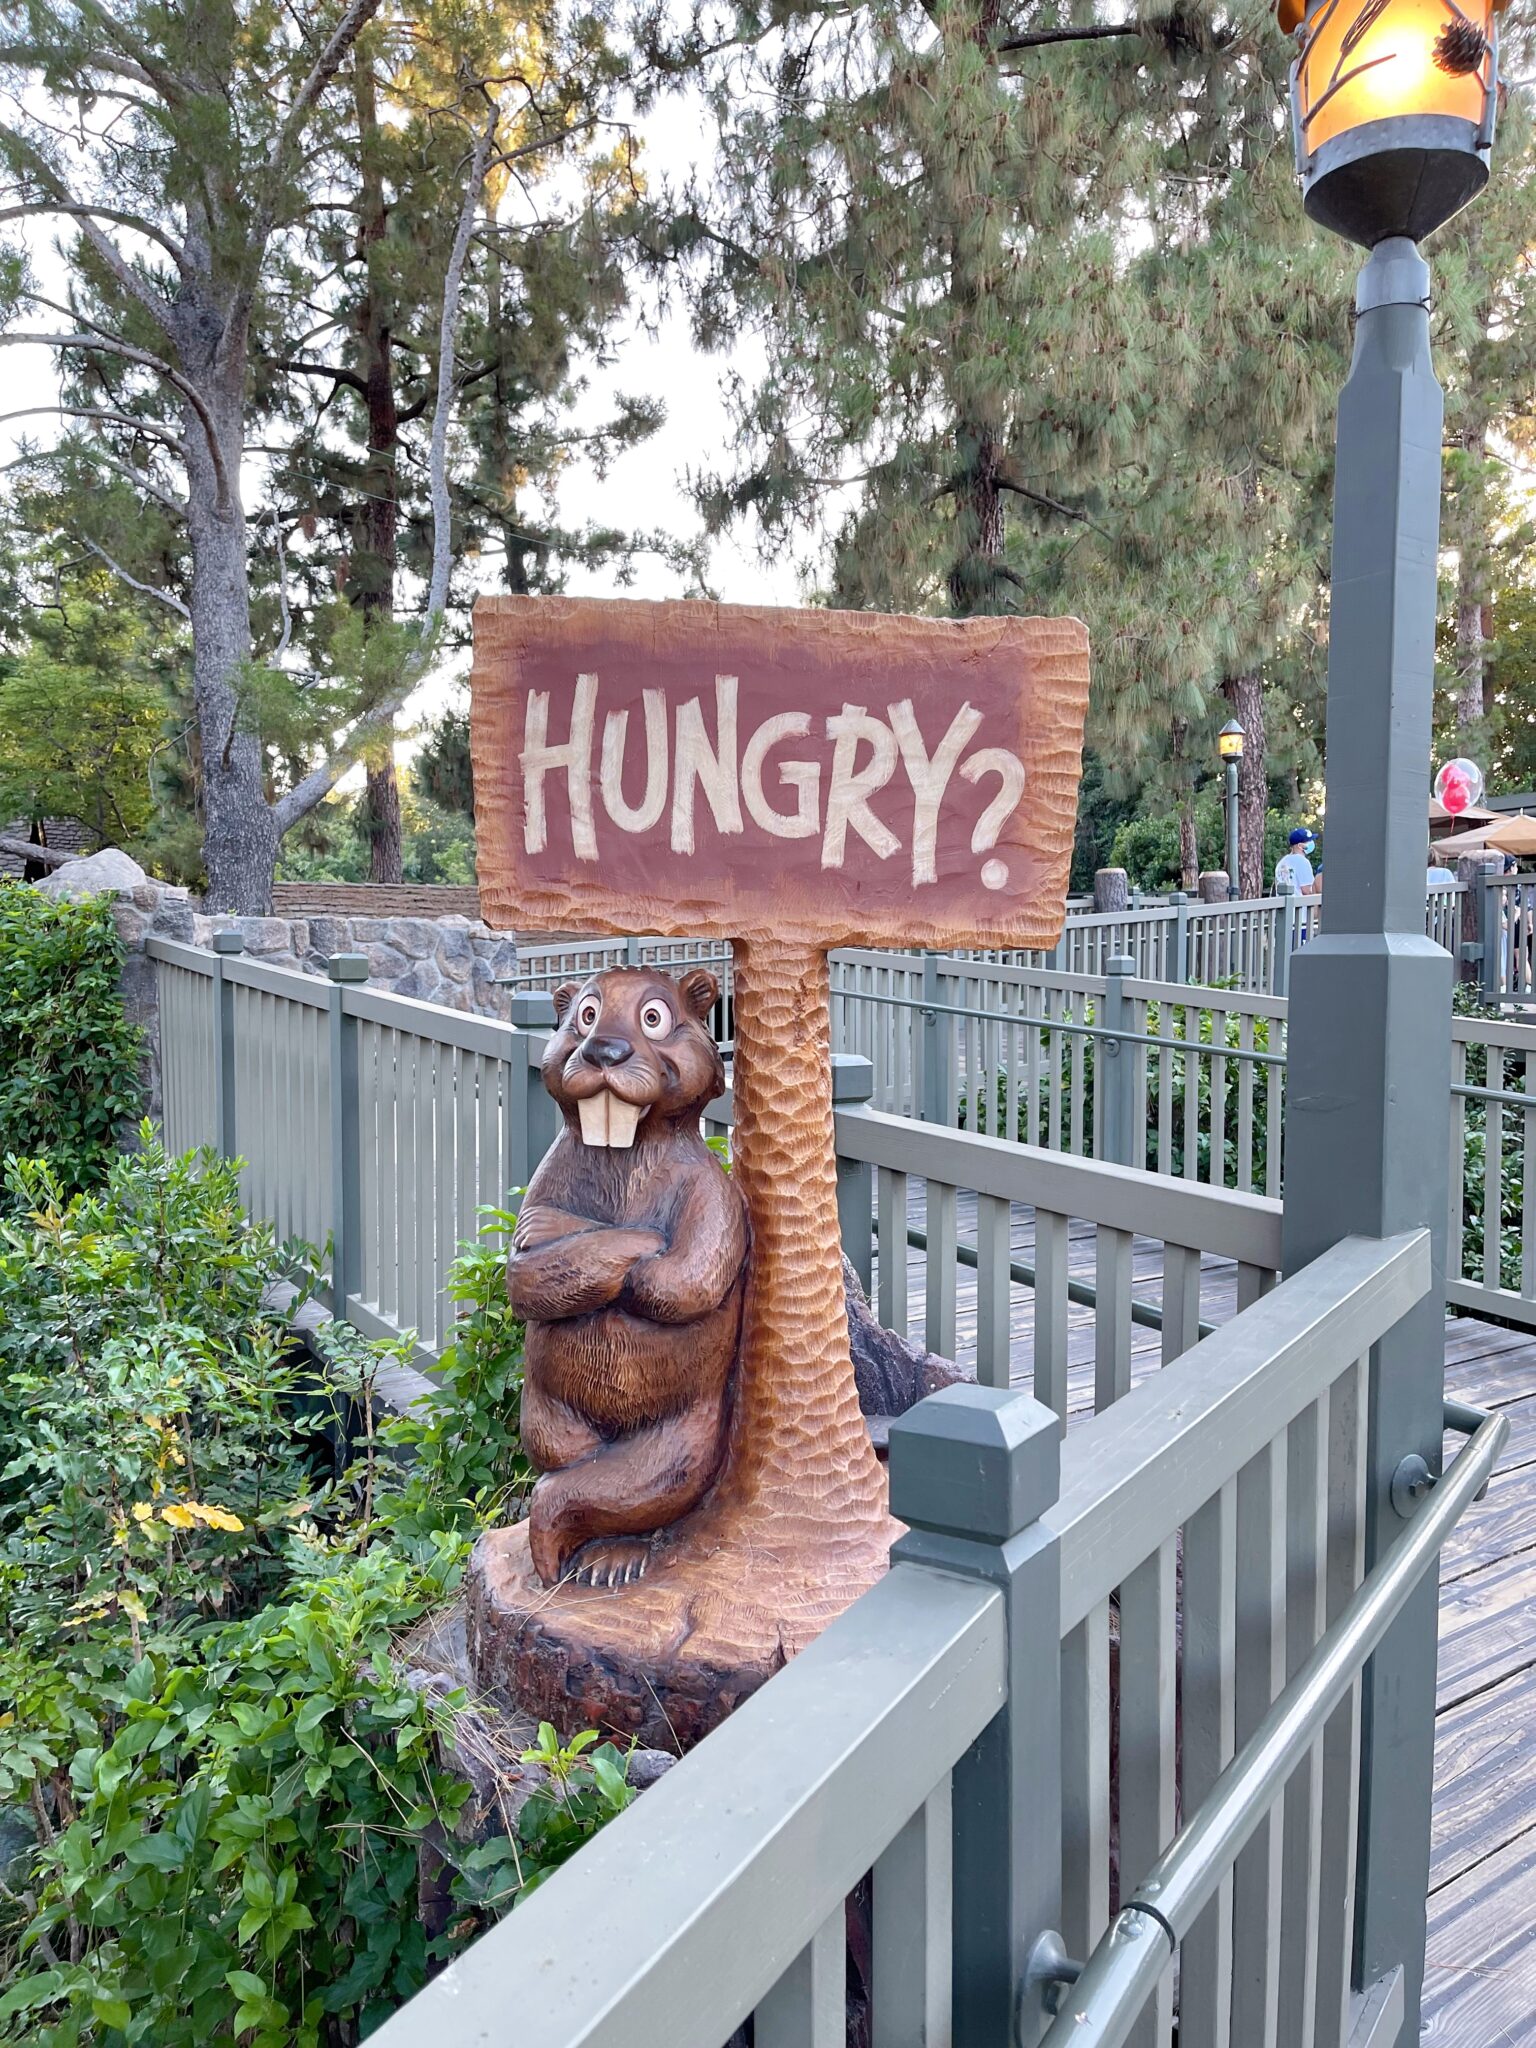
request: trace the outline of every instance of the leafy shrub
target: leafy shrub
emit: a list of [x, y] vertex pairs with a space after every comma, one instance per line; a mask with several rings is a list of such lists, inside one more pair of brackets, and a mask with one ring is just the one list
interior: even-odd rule
[[0, 1156], [46, 1154], [59, 1185], [68, 1193], [94, 1184], [104, 1172], [123, 1122], [137, 1114], [142, 1098], [137, 1066], [143, 1038], [124, 1016], [119, 981], [123, 953], [107, 898], [55, 902], [24, 885], [0, 881]]
[[496, 1212], [454, 1269], [463, 1314], [445, 1362], [445, 1395], [426, 1415], [379, 1425], [374, 1383], [395, 1347], [338, 1336], [337, 1354], [362, 1424], [344, 1472], [314, 1450], [334, 1384], [293, 1358], [283, 1317], [262, 1302], [276, 1268], [307, 1274], [302, 1256], [241, 1215], [235, 1166], [208, 1156], [168, 1157], [146, 1129], [140, 1153], [115, 1158], [100, 1193], [69, 1196], [47, 1164], [11, 1162], [11, 1213], [0, 1225], [0, 1421], [10, 1452], [0, 1476], [0, 1581], [12, 1623], [0, 1652], [0, 1810], [28, 1816], [34, 1845], [0, 1871], [0, 2040], [38, 2047], [349, 2048], [425, 1981], [434, 1966], [553, 1870], [630, 1799], [623, 1755], [587, 1735], [562, 1748], [547, 1729], [529, 1757], [549, 1775], [521, 1810], [515, 1837], [497, 1837], [465, 1857], [448, 1931], [431, 1938], [418, 1905], [419, 1850], [460, 1819], [467, 1787], [443, 1768], [437, 1737], [461, 1703], [412, 1686], [393, 1654], [400, 1633], [453, 1595], [475, 1529], [510, 1510], [528, 1475], [516, 1433], [522, 1339], [500, 1277], [511, 1213]]
[[[1134, 818], [1119, 825], [1111, 846], [1109, 864], [1125, 868], [1130, 886], [1156, 891], [1172, 890], [1181, 886], [1179, 827], [1177, 812], [1170, 808], [1153, 815]], [[1203, 793], [1196, 801], [1196, 836], [1201, 869], [1218, 870], [1225, 866], [1225, 832], [1222, 800], [1215, 793]], [[1287, 850], [1288, 831], [1297, 820], [1275, 811], [1266, 812], [1263, 859], [1266, 888], [1272, 886], [1277, 861]]]

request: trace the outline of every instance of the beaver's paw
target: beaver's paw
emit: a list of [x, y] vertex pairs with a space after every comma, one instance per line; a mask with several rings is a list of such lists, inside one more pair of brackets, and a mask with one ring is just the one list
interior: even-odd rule
[[612, 1588], [635, 1582], [644, 1577], [650, 1555], [650, 1545], [646, 1539], [604, 1537], [589, 1541], [576, 1551], [568, 1562], [562, 1577], [569, 1582]]

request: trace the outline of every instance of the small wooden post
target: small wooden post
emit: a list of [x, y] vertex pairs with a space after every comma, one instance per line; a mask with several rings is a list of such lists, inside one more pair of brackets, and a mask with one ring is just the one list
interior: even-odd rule
[[1215, 904], [1229, 901], [1229, 877], [1225, 870], [1202, 871], [1199, 877], [1199, 898], [1202, 903]]
[[1094, 878], [1094, 909], [1096, 913], [1106, 914], [1127, 911], [1129, 903], [1128, 874], [1124, 868], [1104, 868], [1096, 871]]

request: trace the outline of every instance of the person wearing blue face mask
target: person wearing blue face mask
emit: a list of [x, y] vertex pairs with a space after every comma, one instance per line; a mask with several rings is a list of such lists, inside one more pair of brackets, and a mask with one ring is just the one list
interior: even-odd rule
[[1275, 879], [1277, 890], [1287, 887], [1302, 895], [1320, 894], [1320, 885], [1314, 873], [1311, 858], [1316, 846], [1315, 836], [1307, 827], [1296, 827], [1289, 833], [1288, 851], [1277, 862]]

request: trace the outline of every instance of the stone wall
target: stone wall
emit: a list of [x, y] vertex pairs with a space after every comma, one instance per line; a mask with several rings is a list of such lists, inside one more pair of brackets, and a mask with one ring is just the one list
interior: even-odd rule
[[370, 985], [456, 1010], [500, 1018], [507, 1017], [509, 990], [498, 984], [515, 973], [518, 952], [514, 940], [465, 917], [204, 917], [194, 918], [195, 943], [207, 946], [214, 931], [240, 930], [247, 954], [267, 964], [324, 976], [329, 955], [354, 951], [367, 956]]
[[158, 1117], [161, 1105], [156, 968], [146, 949], [151, 936], [208, 947], [214, 931], [240, 930], [249, 956], [265, 964], [325, 976], [328, 956], [346, 951], [367, 957], [370, 986], [460, 1011], [504, 1019], [509, 1015], [510, 989], [503, 985], [517, 970], [516, 941], [461, 914], [434, 918], [397, 916], [217, 917], [204, 916], [187, 890], [152, 881], [134, 861], [114, 848], [62, 866], [35, 885], [43, 894], [71, 897], [104, 893], [114, 897], [113, 916], [126, 950], [122, 983], [128, 1017], [146, 1032], [146, 1113]]

